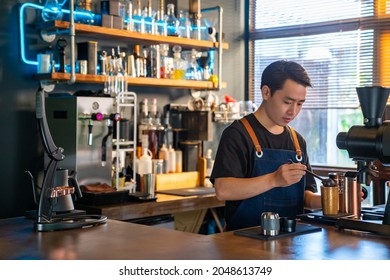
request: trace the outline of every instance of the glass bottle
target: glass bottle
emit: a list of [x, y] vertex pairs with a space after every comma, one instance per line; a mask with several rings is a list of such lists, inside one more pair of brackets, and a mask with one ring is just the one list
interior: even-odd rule
[[158, 112], [156, 112], [156, 115], [153, 119], [153, 123], [156, 129], [157, 143], [156, 149], [157, 148], [156, 155], [157, 157], [155, 158], [158, 158], [158, 154], [160, 149], [165, 142], [165, 127], [162, 125], [161, 120], [161, 114]]
[[133, 7], [132, 0], [126, 0], [125, 5], [124, 20], [124, 28], [129, 31], [133, 31], [134, 30], [133, 19]]
[[197, 58], [198, 52], [194, 49], [193, 48], [191, 52], [186, 52], [187, 56], [187, 61], [189, 61], [185, 76], [185, 79], [190, 80], [202, 80], [202, 70], [200, 66], [199, 66], [197, 62]]
[[168, 4], [167, 7], [167, 14], [166, 18], [167, 28], [167, 35], [170, 36], [178, 36], [178, 35], [177, 31], [179, 22], [175, 16], [174, 11], [175, 5], [173, 4]]
[[191, 22], [188, 16], [188, 11], [187, 13], [181, 10], [179, 12], [179, 19], [178, 32], [178, 36], [182, 38], [191, 38], [191, 34], [192, 30]]
[[172, 49], [174, 53], [173, 54], [173, 79], [184, 79], [187, 67], [187, 63], [181, 56], [181, 47], [177, 45], [175, 45]]
[[145, 32], [144, 27], [144, 19], [142, 11], [141, 2], [140, 0], [137, 0], [137, 3], [135, 8], [133, 12], [133, 16], [132, 18], [134, 30], [136, 32], [144, 33]]
[[143, 132], [146, 128], [148, 121], [148, 99], [146, 98], [144, 98], [140, 105], [140, 110], [139, 117], [140, 121], [138, 127], [138, 142], [142, 143], [142, 138]]
[[136, 77], [145, 77], [145, 59], [140, 53], [140, 45], [135, 45], [134, 48], [134, 57], [135, 65]]
[[120, 52], [119, 45], [118, 47], [118, 53], [116, 63], [117, 61], [117, 77], [116, 81], [117, 85], [116, 87], [117, 89], [116, 94], [127, 91], [127, 87], [128, 85], [127, 80], [126, 61], [125, 63], [126, 53], [124, 52]]
[[151, 45], [149, 49], [150, 65], [150, 74], [149, 76], [153, 78], [160, 78], [160, 68], [161, 63], [160, 52], [160, 46], [158, 45]]
[[159, 8], [157, 12], [156, 20], [155, 25], [155, 32], [157, 35], [166, 36], [167, 36], [167, 24], [165, 19], [164, 4], [164, 0], [160, 0], [159, 4]]
[[171, 57], [169, 57], [169, 45], [167, 44], [160, 44], [160, 57], [161, 59], [160, 78], [170, 79], [173, 78], [173, 58]]
[[115, 96], [115, 79], [116, 71], [115, 66], [116, 68], [115, 57], [115, 53], [114, 48], [112, 48], [112, 52], [109, 61], [107, 80], [107, 94], [111, 96]]
[[62, 8], [60, 4], [59, 4], [57, 0], [47, 0], [42, 10], [41, 16], [44, 21], [59, 20], [61, 20], [63, 15]]
[[152, 7], [151, 0], [148, 0], [147, 6], [146, 6], [144, 14], [144, 23], [145, 33], [148, 34], [155, 34], [155, 16], [156, 12], [152, 10]]
[[173, 132], [172, 127], [170, 123], [170, 114], [168, 109], [165, 114], [164, 119], [163, 125], [165, 130], [164, 135], [164, 144], [167, 146], [172, 145], [173, 147]]

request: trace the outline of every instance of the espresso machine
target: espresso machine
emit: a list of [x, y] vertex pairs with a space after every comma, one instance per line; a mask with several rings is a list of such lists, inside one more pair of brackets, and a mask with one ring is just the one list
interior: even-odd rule
[[[358, 174], [357, 182], [361, 184], [367, 183], [370, 177], [382, 177], [388, 175], [375, 168], [375, 162], [379, 162], [384, 166], [390, 165], [390, 122], [382, 120], [387, 100], [390, 92], [390, 88], [376, 86], [372, 87], [365, 87], [357, 88], [357, 92], [362, 111], [364, 118], [364, 126], [352, 126], [348, 132], [341, 132], [337, 135], [336, 144], [339, 149], [347, 150], [349, 157], [357, 162]], [[340, 229], [352, 229], [376, 233], [382, 235], [390, 236], [390, 197], [388, 197], [387, 202], [384, 208], [383, 217], [382, 221], [354, 219], [342, 218], [338, 220], [337, 225]], [[390, 176], [386, 179], [390, 182]], [[382, 188], [387, 187], [383, 185]]]
[[76, 172], [79, 185], [98, 184], [106, 184], [111, 186], [112, 182], [112, 148], [113, 126], [118, 117], [114, 110], [113, 103], [115, 99], [108, 97], [98, 97], [76, 96], [65, 94], [51, 94], [46, 99], [46, 108], [48, 124], [54, 141], [66, 151], [66, 158], [58, 164], [58, 168], [67, 169]]

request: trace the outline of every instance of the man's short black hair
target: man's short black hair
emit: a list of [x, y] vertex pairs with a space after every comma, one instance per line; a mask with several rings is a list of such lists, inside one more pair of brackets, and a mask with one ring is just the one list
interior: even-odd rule
[[262, 75], [261, 84], [261, 88], [264, 86], [268, 86], [271, 92], [271, 96], [276, 90], [282, 89], [284, 84], [286, 80], [290, 79], [306, 87], [311, 87], [311, 81], [305, 69], [299, 64], [293, 61], [284, 60], [280, 60], [272, 63], [265, 68]]

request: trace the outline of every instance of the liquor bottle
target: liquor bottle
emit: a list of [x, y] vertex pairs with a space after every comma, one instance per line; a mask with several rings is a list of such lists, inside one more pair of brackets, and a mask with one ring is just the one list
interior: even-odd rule
[[124, 26], [126, 30], [130, 31], [134, 31], [133, 18], [133, 7], [132, 0], [125, 0], [125, 4], [124, 21]]
[[134, 31], [137, 32], [143, 33], [145, 32], [144, 21], [144, 17], [142, 12], [141, 1], [139, 0], [137, 0], [137, 4], [135, 9], [134, 10], [132, 19], [133, 23]]
[[168, 148], [170, 144], [171, 145], [173, 146], [173, 132], [172, 127], [170, 123], [170, 115], [169, 110], [167, 110], [164, 117], [163, 125], [165, 130], [164, 135], [164, 143]]
[[162, 125], [161, 120], [161, 115], [158, 111], [155, 118], [153, 118], [153, 123], [156, 129], [157, 143], [157, 150], [156, 155], [158, 155], [160, 149], [165, 142], [165, 127]]
[[166, 18], [167, 28], [167, 35], [170, 36], [178, 36], [178, 28], [179, 22], [175, 16], [174, 11], [175, 5], [173, 4], [168, 4], [167, 7], [167, 14]]
[[173, 54], [173, 79], [184, 79], [187, 67], [187, 63], [181, 56], [181, 47], [177, 45], [175, 45], [172, 49], [174, 53]]
[[188, 13], [187, 13], [182, 10], [180, 10], [179, 13], [179, 19], [178, 32], [177, 32], [179, 37], [184, 38], [191, 38], [192, 29], [191, 22], [188, 16]]
[[142, 144], [142, 140], [143, 130], [145, 130], [148, 122], [148, 99], [146, 98], [144, 98], [142, 102], [140, 104], [140, 110], [139, 117], [140, 121], [138, 127], [138, 142]]
[[160, 44], [160, 55], [161, 61], [160, 70], [160, 77], [162, 78], [169, 79], [173, 78], [173, 58], [171, 57], [169, 57], [169, 45], [167, 44]]
[[156, 18], [155, 26], [155, 31], [157, 35], [166, 36], [167, 36], [167, 24], [165, 19], [164, 4], [164, 0], [160, 0]]
[[145, 59], [140, 53], [140, 45], [135, 45], [134, 48], [134, 54], [133, 52], [134, 57], [136, 74], [135, 76], [138, 77], [145, 77]]
[[160, 56], [160, 45], [151, 45], [149, 49], [150, 65], [150, 72], [149, 77], [156, 78], [160, 78], [161, 59]]
[[151, 0], [148, 0], [147, 6], [146, 6], [144, 14], [144, 23], [145, 33], [148, 34], [155, 34], [155, 16], [156, 12], [152, 10], [152, 7]]

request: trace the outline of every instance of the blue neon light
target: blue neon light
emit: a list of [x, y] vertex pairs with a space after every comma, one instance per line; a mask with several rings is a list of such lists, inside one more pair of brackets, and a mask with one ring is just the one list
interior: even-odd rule
[[[24, 12], [26, 8], [31, 8], [39, 10], [42, 10], [44, 6], [39, 5], [31, 3], [25, 3], [21, 5], [19, 13], [19, 22], [20, 30], [19, 28], [20, 41], [20, 45], [22, 62], [26, 64], [38, 66], [38, 62], [35, 60], [28, 59], [26, 56], [26, 51], [24, 31], [25, 31], [24, 24], [25, 23], [24, 16]], [[89, 18], [91, 18], [91, 13], [93, 18], [93, 14], [90, 12], [74, 11], [74, 15], [75, 14], [81, 17]], [[66, 14], [70, 14], [70, 10], [65, 9], [61, 11]], [[61, 5], [61, 6], [68, 0], [64, 0]], [[60, 65], [56, 64], [56, 68]]]

